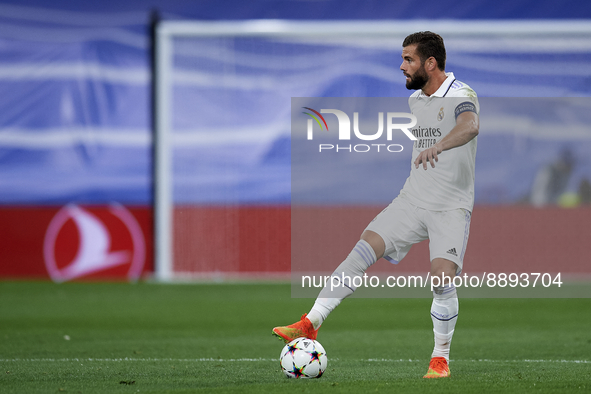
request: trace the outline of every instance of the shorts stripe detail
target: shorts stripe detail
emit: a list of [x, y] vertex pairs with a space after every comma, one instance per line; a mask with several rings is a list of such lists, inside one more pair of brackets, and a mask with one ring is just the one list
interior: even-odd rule
[[460, 254], [460, 261], [464, 262], [463, 261], [467, 245], [468, 238], [469, 234], [469, 229], [471, 217], [471, 213], [470, 212], [466, 210], [465, 213], [465, 225], [464, 238], [462, 250]]
[[388, 255], [384, 255], [386, 256], [384, 256], [382, 257], [391, 263], [394, 264], [398, 264], [399, 262]]

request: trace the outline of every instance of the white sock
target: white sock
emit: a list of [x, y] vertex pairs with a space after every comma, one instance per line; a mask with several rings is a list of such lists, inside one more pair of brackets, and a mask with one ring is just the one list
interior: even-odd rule
[[335, 309], [340, 303], [342, 299], [336, 298], [318, 298], [310, 311], [307, 316], [313, 325], [314, 329], [318, 329], [326, 318], [327, 318], [331, 311]]
[[[331, 285], [330, 280], [320, 293], [314, 305], [308, 314], [308, 319], [312, 322], [314, 329], [318, 329], [331, 312], [339, 305], [342, 300], [352, 294], [356, 289], [352, 279], [357, 276], [362, 277], [367, 269], [378, 260], [372, 247], [365, 240], [360, 240], [348, 256], [337, 268], [331, 276], [331, 281], [333, 276], [341, 279], [337, 280], [335, 278], [335, 282], [340, 284], [336, 289], [331, 291]], [[345, 278], [344, 283], [342, 278]]]
[[433, 293], [433, 300], [431, 308], [431, 315], [433, 323], [434, 338], [435, 346], [431, 357], [443, 357], [449, 362], [450, 347], [456, 323], [459, 310], [459, 305], [456, 290], [454, 286], [447, 286], [440, 289], [436, 289]]

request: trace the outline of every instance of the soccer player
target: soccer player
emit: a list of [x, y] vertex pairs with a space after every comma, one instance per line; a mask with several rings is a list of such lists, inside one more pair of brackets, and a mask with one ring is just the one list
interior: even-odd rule
[[[410, 174], [398, 196], [364, 230], [359, 241], [345, 260], [338, 267], [332, 275], [341, 278], [362, 276], [369, 267], [382, 257], [394, 263], [401, 261], [415, 243], [428, 239], [431, 264], [430, 271], [431, 277], [449, 278], [434, 289], [431, 310], [434, 333], [434, 348], [425, 378], [441, 378], [450, 376], [448, 363], [451, 342], [457, 320], [459, 307], [456, 290], [450, 280], [462, 270], [474, 200], [475, 155], [479, 128], [479, 106], [476, 94], [469, 86], [455, 79], [453, 73], [445, 73], [446, 52], [442, 36], [426, 31], [408, 35], [403, 42], [401, 70], [405, 77], [407, 90], [417, 90], [409, 98], [410, 111], [418, 118], [418, 123], [411, 131], [417, 139], [414, 143]], [[356, 290], [351, 281], [340, 285], [338, 291], [331, 291], [329, 284], [321, 291], [309, 313], [302, 316], [301, 320], [288, 326], [274, 328], [272, 333], [287, 342], [299, 337], [316, 338], [319, 327], [343, 299]]]

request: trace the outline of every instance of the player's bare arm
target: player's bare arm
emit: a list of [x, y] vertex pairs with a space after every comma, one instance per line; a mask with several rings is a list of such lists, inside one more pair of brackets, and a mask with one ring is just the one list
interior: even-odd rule
[[444, 151], [458, 147], [467, 143], [477, 136], [479, 132], [479, 118], [477, 114], [473, 112], [467, 111], [458, 115], [456, 122], [456, 126], [443, 138], [437, 143], [431, 147], [426, 149], [419, 154], [414, 163], [415, 167], [417, 170], [422, 163], [424, 171], [428, 168], [427, 163], [429, 163], [433, 169], [438, 159], [438, 155]]

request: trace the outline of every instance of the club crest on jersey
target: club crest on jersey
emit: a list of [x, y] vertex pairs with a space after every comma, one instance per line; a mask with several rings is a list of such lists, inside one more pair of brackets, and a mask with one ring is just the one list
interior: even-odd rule
[[437, 116], [437, 120], [439, 121], [443, 120], [445, 114], [444, 113], [444, 109], [445, 108], [441, 107], [439, 112]]

